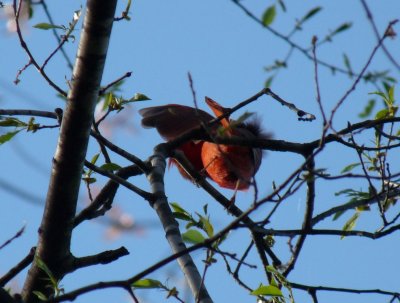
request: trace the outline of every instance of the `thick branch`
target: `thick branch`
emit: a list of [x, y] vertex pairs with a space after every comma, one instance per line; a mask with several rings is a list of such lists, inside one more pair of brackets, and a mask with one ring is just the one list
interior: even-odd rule
[[[39, 239], [36, 256], [47, 265], [55, 278], [60, 279], [69, 271], [72, 258], [70, 251], [71, 236], [81, 178], [92, 122], [105, 62], [115, 11], [116, 1], [108, 1], [88, 0], [85, 18], [71, 84], [71, 90], [68, 95], [68, 100], [61, 127], [57, 148], [54, 156], [52, 170], [44, 214], [39, 232]], [[50, 290], [47, 286], [46, 274], [34, 263], [28, 273], [22, 295], [26, 303], [39, 302], [38, 298], [33, 294], [34, 289], [48, 295]]]
[[[167, 240], [171, 247], [173, 253], [178, 253], [186, 249], [186, 248], [179, 230], [179, 226], [172, 213], [165, 195], [163, 179], [165, 171], [165, 160], [166, 154], [163, 150], [163, 145], [161, 144], [155, 148], [155, 153], [151, 160], [151, 163], [153, 168], [150, 174], [147, 176], [152, 188], [152, 191], [157, 197], [156, 201], [151, 204], [159, 217], [165, 231]], [[202, 282], [201, 276], [197, 268], [189, 254], [185, 254], [176, 259], [185, 276], [196, 302], [202, 303], [213, 302], [207, 290]]]

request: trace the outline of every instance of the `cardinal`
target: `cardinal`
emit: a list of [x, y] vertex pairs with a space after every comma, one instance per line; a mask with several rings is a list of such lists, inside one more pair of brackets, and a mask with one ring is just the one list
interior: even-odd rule
[[[183, 143], [178, 149], [181, 151], [196, 170], [212, 180], [220, 186], [224, 188], [239, 190], [247, 190], [249, 187], [254, 176], [261, 164], [262, 158], [262, 150], [258, 148], [254, 148], [236, 145], [227, 145], [198, 140], [193, 140]], [[172, 140], [193, 129], [205, 124], [216, 119], [205, 111], [187, 106], [175, 104], [167, 104], [169, 105], [158, 106], [141, 109], [139, 112], [142, 117], [142, 126], [145, 128], [156, 128], [159, 134], [167, 141]], [[254, 120], [244, 123], [239, 123], [226, 117], [220, 120], [218, 124], [214, 123], [208, 130], [211, 136], [215, 135], [222, 126], [222, 133], [228, 137], [235, 137], [251, 139], [265, 139], [269, 137], [262, 130], [258, 120]], [[215, 101], [207, 97], [204, 99], [217, 118], [226, 113], [228, 109], [223, 107]], [[183, 177], [190, 178], [186, 172], [174, 159], [170, 159], [170, 164], [176, 164]]]

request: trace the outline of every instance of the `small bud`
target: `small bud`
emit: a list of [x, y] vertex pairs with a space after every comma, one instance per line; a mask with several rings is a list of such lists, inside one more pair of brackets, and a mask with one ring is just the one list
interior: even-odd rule
[[384, 35], [384, 37], [389, 37], [393, 39], [396, 35], [397, 35], [392, 26], [391, 26], [389, 27], [388, 27]]
[[313, 36], [312, 39], [312, 44], [315, 45], [316, 44], [318, 40], [317, 36]]

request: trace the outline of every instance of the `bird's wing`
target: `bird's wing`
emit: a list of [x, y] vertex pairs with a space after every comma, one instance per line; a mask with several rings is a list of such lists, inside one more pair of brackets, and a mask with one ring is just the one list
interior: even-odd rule
[[172, 104], [167, 104], [169, 105], [150, 107], [142, 109], [139, 112], [142, 117], [142, 126], [146, 128], [156, 128], [159, 133], [164, 139], [169, 140], [176, 138], [190, 130], [200, 126], [202, 122], [206, 123], [212, 120], [214, 118], [205, 111], [187, 106]]

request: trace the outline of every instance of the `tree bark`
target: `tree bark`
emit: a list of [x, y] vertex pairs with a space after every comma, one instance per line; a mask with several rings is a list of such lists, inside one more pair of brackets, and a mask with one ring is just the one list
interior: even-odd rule
[[106, 57], [112, 27], [114, 19], [116, 4], [115, 0], [104, 1], [98, 0], [88, 0], [86, 12], [74, 69], [67, 103], [61, 126], [58, 142], [54, 157], [44, 212], [39, 230], [39, 237], [35, 259], [25, 282], [22, 295], [25, 303], [41, 302], [32, 291], [39, 291], [47, 296], [51, 295], [52, 289], [46, 288], [49, 284], [48, 277], [44, 271], [38, 267], [37, 259], [41, 259], [50, 270], [53, 276], [58, 280], [62, 279], [71, 269], [73, 257], [70, 251], [70, 247], [73, 224], [84, 162], [87, 150], [89, 135], [93, 119], [94, 110], [98, 99], [98, 94]]

